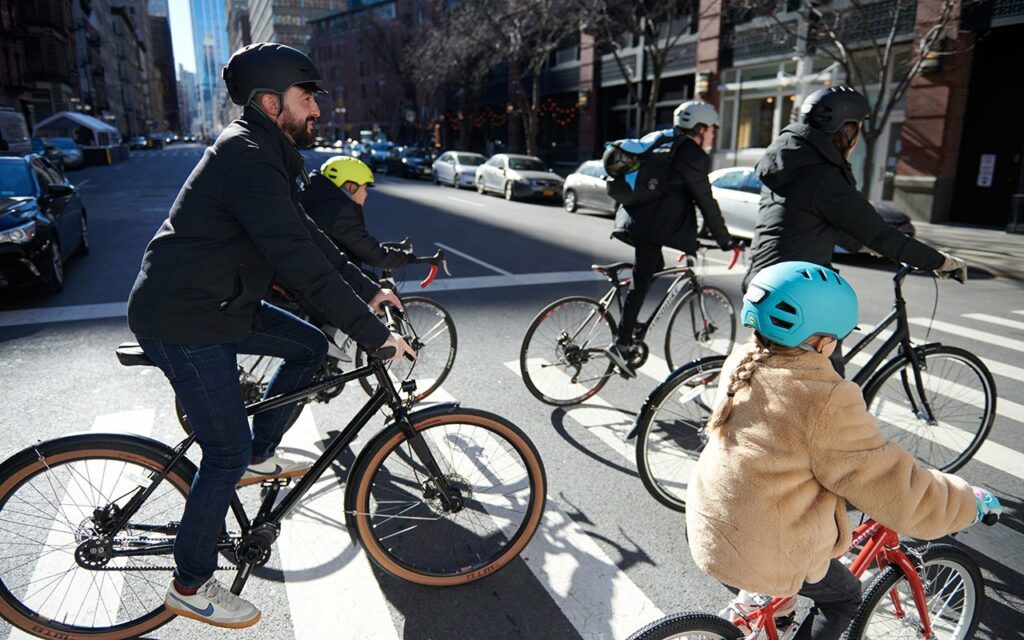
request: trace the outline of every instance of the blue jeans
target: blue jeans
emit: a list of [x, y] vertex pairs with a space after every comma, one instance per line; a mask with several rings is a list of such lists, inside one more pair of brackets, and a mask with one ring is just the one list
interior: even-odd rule
[[265, 396], [289, 392], [309, 383], [325, 360], [328, 344], [326, 337], [316, 328], [291, 314], [265, 303], [260, 304], [253, 333], [238, 343], [195, 345], [177, 345], [140, 337], [138, 343], [168, 378], [190, 422], [202, 451], [202, 460], [188, 496], [174, 546], [175, 578], [182, 587], [191, 588], [199, 587], [211, 577], [217, 564], [217, 545], [236, 486], [251, 461], [272, 456], [284, 433], [296, 404], [289, 405], [255, 415], [250, 429], [240, 388], [237, 361], [237, 354], [256, 354], [282, 358], [284, 362], [272, 376]]

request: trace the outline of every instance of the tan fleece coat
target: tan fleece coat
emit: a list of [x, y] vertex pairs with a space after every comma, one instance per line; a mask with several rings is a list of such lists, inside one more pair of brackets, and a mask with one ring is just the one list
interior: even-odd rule
[[[856, 384], [839, 378], [824, 355], [802, 351], [797, 355], [774, 355], [756, 369], [748, 384], [737, 391], [729, 418], [722, 429], [713, 431], [688, 484], [686, 517], [689, 546], [696, 564], [709, 575], [730, 586], [775, 596], [793, 595], [805, 582], [814, 583], [824, 578], [830, 559], [844, 554], [852, 540], [846, 512], [846, 501], [899, 533], [923, 539], [933, 539], [972, 525], [977, 515], [976, 499], [969, 485], [960, 478], [920, 467], [906, 451], [883, 437]], [[721, 381], [723, 390], [737, 365], [755, 345], [737, 345], [725, 364]]]

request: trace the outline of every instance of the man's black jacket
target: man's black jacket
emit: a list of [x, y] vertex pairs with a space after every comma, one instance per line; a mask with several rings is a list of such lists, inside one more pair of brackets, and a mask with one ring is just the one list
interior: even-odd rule
[[303, 211], [299, 203], [297, 178], [305, 176], [303, 158], [291, 142], [271, 120], [253, 107], [246, 107], [241, 117], [230, 124], [206, 152], [178, 194], [169, 215], [147, 247], [140, 272], [128, 300], [128, 325], [136, 335], [174, 344], [208, 344], [240, 341], [252, 331], [257, 307], [275, 280], [312, 306], [311, 310], [368, 348], [377, 348], [388, 338], [388, 330], [366, 306], [380, 288], [352, 266]]
[[378, 268], [393, 268], [408, 265], [412, 255], [399, 249], [384, 247], [366, 229], [363, 208], [352, 201], [345, 192], [320, 173], [315, 172], [310, 175], [309, 182], [301, 192], [301, 203], [307, 214], [350, 260], [358, 264], [365, 263]]
[[937, 269], [945, 259], [934, 249], [904, 234], [886, 223], [857, 187], [850, 166], [826, 135], [804, 124], [792, 124], [785, 128], [769, 147], [756, 165], [757, 174], [764, 184], [752, 247], [751, 265], [743, 283], [743, 289], [758, 271], [777, 262], [799, 260], [830, 267], [836, 243], [856, 251], [863, 244], [890, 259], [909, 263], [921, 269]]
[[[620, 209], [616, 219], [616, 236], [626, 241], [641, 240], [691, 253], [696, 253], [698, 229], [694, 205], [700, 208], [707, 229], [718, 244], [724, 249], [730, 245], [731, 241], [719, 207], [712, 194], [708, 178], [710, 159], [701, 147], [689, 137], [677, 133], [677, 139], [673, 144], [673, 176], [664, 198], [647, 204]], [[623, 230], [627, 237], [621, 238]]]

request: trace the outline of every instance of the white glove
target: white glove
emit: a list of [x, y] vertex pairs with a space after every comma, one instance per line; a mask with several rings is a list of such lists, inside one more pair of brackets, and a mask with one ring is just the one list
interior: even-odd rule
[[939, 277], [946, 278], [954, 275], [959, 271], [959, 276], [957, 279], [964, 283], [967, 281], [967, 263], [962, 259], [944, 252], [939, 252], [944, 258], [944, 262], [935, 272]]

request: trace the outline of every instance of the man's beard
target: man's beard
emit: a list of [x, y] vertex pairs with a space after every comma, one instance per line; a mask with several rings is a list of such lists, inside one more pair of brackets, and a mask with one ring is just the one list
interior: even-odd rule
[[312, 146], [315, 138], [314, 131], [309, 130], [308, 123], [315, 122], [315, 118], [300, 119], [296, 118], [290, 110], [286, 108], [284, 114], [284, 121], [282, 125], [282, 129], [292, 140], [295, 145], [300, 148], [307, 148]]

